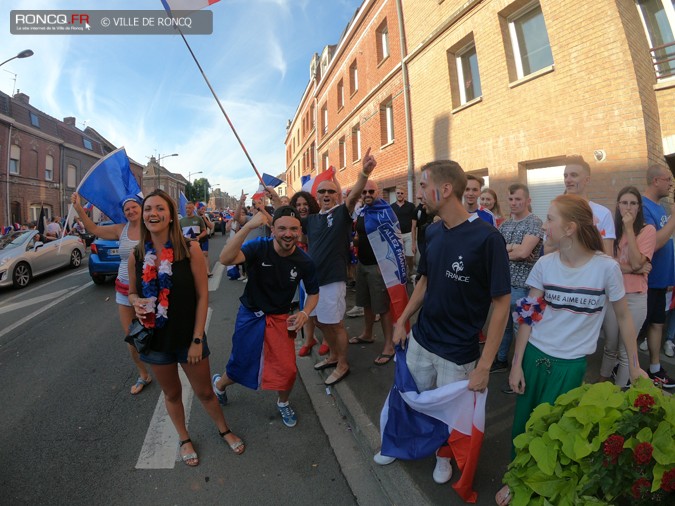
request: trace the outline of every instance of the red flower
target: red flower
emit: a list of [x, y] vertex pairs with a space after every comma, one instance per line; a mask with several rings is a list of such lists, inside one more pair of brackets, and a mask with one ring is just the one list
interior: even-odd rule
[[648, 412], [655, 404], [655, 400], [651, 395], [647, 394], [639, 394], [634, 403], [634, 407], [639, 408], [642, 413]]
[[168, 307], [168, 297], [170, 293], [170, 290], [164, 288], [159, 291], [158, 298], [158, 304], [163, 306]]
[[603, 453], [611, 458], [612, 463], [616, 463], [619, 456], [623, 451], [624, 439], [623, 437], [617, 434], [612, 434], [614, 435], [609, 436], [604, 443], [603, 448]]
[[173, 263], [174, 259], [174, 253], [173, 248], [169, 248], [165, 247], [160, 255], [160, 261], [166, 260], [171, 263]]
[[650, 491], [651, 487], [651, 482], [645, 478], [640, 478], [635, 481], [631, 488], [632, 495], [635, 499], [639, 499], [646, 493]]
[[647, 442], [642, 442], [644, 443], [640, 443], [635, 447], [633, 456], [636, 463], [640, 465], [645, 465], [651, 460], [652, 456], [653, 448], [651, 444]]
[[541, 313], [537, 312], [534, 312], [531, 316], [532, 320], [537, 322], [541, 320], [542, 318], [542, 317]]
[[669, 492], [675, 492], [675, 468], [673, 468], [663, 474], [662, 478], [661, 487], [664, 491]]
[[144, 280], [147, 284], [148, 283], [156, 278], [157, 274], [157, 270], [155, 266], [148, 267], [146, 266], [143, 271], [142, 276], [143, 282]]

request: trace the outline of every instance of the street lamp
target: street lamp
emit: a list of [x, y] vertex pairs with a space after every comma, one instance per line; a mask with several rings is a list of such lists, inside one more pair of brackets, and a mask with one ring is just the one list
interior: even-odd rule
[[[10, 186], [10, 148], [11, 142], [12, 124], [9, 125], [8, 134], [7, 144], [8, 150], [7, 170], [6, 193], [6, 224], [11, 225], [11, 221]], [[32, 50], [28, 49], [22, 51], [15, 56], [3, 61], [0, 65], [1, 66], [10, 61], [14, 59], [30, 57], [34, 54]]]
[[202, 171], [198, 171], [196, 172], [189, 172], [188, 179], [188, 181], [191, 185], [191, 175], [201, 174], [204, 172]]
[[160, 188], [161, 168], [161, 166], [160, 161], [165, 158], [179, 156], [177, 153], [160, 156], [158, 152], [157, 162], [158, 166], [157, 175], [158, 181], [157, 188]]

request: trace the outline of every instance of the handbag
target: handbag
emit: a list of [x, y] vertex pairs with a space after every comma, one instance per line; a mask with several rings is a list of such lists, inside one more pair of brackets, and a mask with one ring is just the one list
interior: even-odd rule
[[134, 319], [129, 327], [128, 334], [124, 339], [124, 341], [134, 346], [138, 353], [141, 354], [145, 353], [149, 348], [150, 342], [154, 334], [154, 329], [145, 328], [138, 319]]

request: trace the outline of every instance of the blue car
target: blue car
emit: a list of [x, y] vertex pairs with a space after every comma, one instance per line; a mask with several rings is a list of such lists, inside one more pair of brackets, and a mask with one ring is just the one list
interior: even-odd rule
[[91, 251], [88, 264], [90, 276], [95, 284], [103, 284], [109, 276], [117, 276], [119, 266], [121, 259], [119, 255], [119, 241], [115, 240], [105, 240], [100, 238], [93, 241], [91, 245]]

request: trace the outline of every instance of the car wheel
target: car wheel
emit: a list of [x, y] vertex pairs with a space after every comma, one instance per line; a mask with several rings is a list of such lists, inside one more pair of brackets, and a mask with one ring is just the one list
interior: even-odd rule
[[76, 249], [72, 251], [70, 258], [70, 265], [72, 268], [76, 268], [80, 266], [82, 260], [82, 256], [79, 250]]
[[95, 274], [91, 274], [91, 276], [92, 280], [95, 284], [100, 285], [105, 283], [106, 279], [105, 275]]
[[17, 265], [14, 270], [13, 275], [13, 285], [17, 288], [22, 288], [26, 287], [29, 283], [32, 276], [30, 267], [27, 263], [23, 262]]

